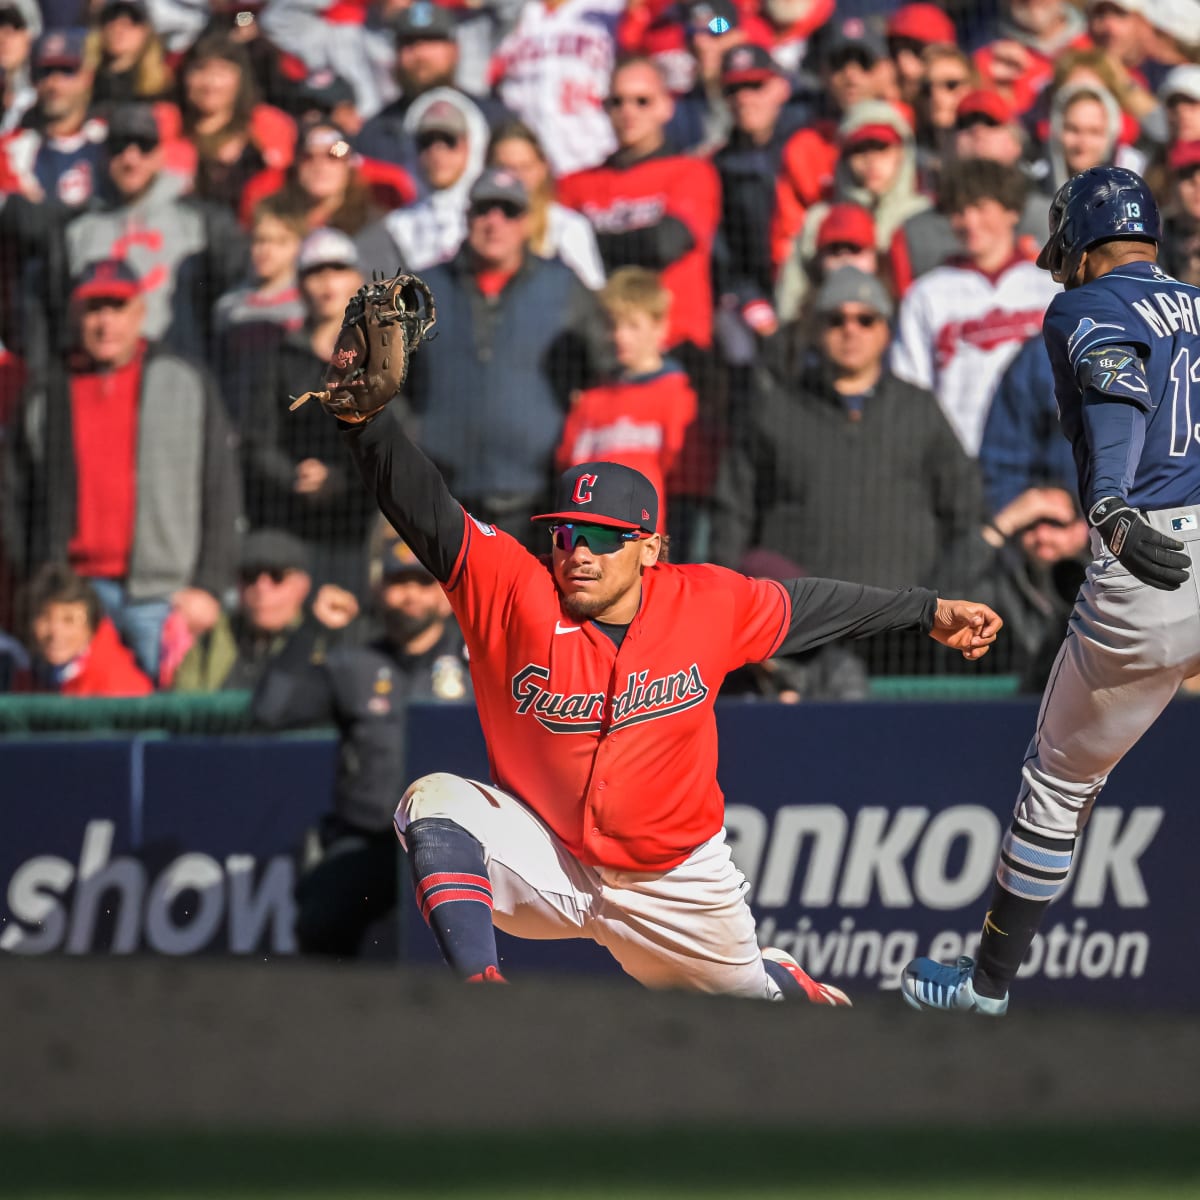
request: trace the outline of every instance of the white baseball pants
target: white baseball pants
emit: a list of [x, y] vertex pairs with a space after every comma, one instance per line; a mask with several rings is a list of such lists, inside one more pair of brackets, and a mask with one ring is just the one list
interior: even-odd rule
[[750, 886], [733, 862], [722, 831], [700, 846], [679, 866], [660, 872], [627, 872], [587, 866], [574, 859], [553, 832], [520, 800], [492, 786], [445, 773], [424, 776], [409, 787], [396, 810], [395, 827], [402, 844], [410, 822], [433, 817], [454, 821], [480, 841], [493, 891], [493, 923], [506, 934], [529, 939], [590, 938], [607, 949], [627, 973], [647, 987], [686, 989], [764, 999], [776, 998], [780, 991], [764, 969], [746, 893]]

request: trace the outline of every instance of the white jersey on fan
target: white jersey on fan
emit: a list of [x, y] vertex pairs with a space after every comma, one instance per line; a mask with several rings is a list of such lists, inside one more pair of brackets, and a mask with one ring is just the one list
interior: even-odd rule
[[1023, 343], [1040, 331], [1046, 309], [1061, 287], [1030, 261], [1013, 262], [994, 277], [968, 265], [948, 264], [926, 273], [913, 284], [903, 300], [891, 353], [891, 368], [898, 377], [932, 391], [968, 454], [977, 457], [991, 400], [1001, 376]]
[[515, 26], [497, 47], [491, 71], [503, 103], [536, 131], [556, 176], [598, 165], [616, 148], [614, 136], [603, 104], [615, 59], [615, 28], [625, 0], [564, 0], [557, 4], [531, 0], [524, 7]]

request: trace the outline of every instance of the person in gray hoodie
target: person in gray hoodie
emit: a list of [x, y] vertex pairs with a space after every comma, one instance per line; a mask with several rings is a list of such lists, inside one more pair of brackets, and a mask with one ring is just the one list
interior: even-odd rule
[[1122, 109], [1110, 92], [1097, 83], [1067, 83], [1054, 94], [1050, 114], [1050, 129], [1046, 147], [1046, 158], [1050, 168], [1049, 191], [1056, 192], [1068, 179], [1090, 168], [1103, 165], [1118, 165], [1141, 173], [1145, 166], [1145, 158], [1135, 149], [1118, 145], [1123, 123]]

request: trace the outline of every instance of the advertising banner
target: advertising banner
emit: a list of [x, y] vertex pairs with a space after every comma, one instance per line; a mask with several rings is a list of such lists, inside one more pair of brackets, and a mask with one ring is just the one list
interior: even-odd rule
[[[975, 704], [877, 703], [798, 707], [732, 703], [718, 708], [728, 833], [735, 859], [748, 878], [761, 942], [789, 950], [812, 975], [836, 982], [855, 995], [894, 989], [899, 968], [916, 953], [948, 960], [974, 950], [990, 890], [997, 848], [1008, 824], [1037, 707], [1032, 701]], [[0, 857], [0, 950], [18, 953], [288, 954], [294, 952], [292, 889], [308, 833], [329, 804], [336, 749], [331, 738], [135, 738], [106, 741], [11, 741], [0, 745], [0, 772], [5, 780]], [[1190, 849], [1200, 837], [1200, 818], [1180, 750], [1194, 735], [1196, 706], [1177, 701], [1121, 765], [1101, 797], [1077, 851], [1069, 884], [1054, 905], [1023, 969], [1022, 1001], [1193, 1007], [1200, 1002], [1200, 981], [1189, 924]], [[487, 759], [473, 709], [439, 705], [413, 708], [410, 719], [408, 778], [440, 769], [486, 780]], [[603, 950], [584, 942], [530, 943], [501, 938], [506, 971], [616, 970]], [[413, 961], [438, 961], [432, 937], [409, 906], [399, 941]]]

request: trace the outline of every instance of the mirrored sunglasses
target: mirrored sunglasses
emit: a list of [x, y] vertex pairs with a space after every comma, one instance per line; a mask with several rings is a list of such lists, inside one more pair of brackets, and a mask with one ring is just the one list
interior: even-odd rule
[[585, 543], [592, 554], [599, 555], [614, 553], [631, 541], [643, 540], [652, 535], [636, 530], [623, 530], [616, 528], [591, 524], [564, 523], [552, 526], [550, 530], [554, 546], [562, 552], [572, 552], [580, 542]]

